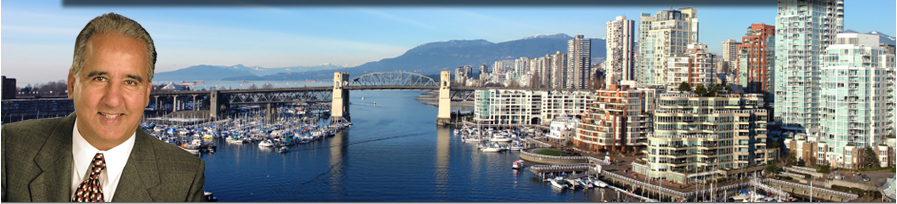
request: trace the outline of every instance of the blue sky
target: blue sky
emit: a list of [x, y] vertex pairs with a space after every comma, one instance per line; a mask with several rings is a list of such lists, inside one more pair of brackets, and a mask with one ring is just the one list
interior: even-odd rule
[[[200, 64], [217, 65], [243, 64], [247, 66], [278, 67], [319, 65], [328, 63], [350, 66], [397, 56], [418, 45], [438, 41], [484, 39], [495, 43], [515, 40], [534, 35], [564, 33], [571, 35], [581, 34], [591, 38], [603, 38], [605, 34], [605, 23], [620, 15], [638, 21], [639, 13], [651, 13], [670, 8], [669, 6], [629, 6], [623, 7], [573, 6], [538, 7], [533, 6], [447, 7], [406, 6], [402, 7], [271, 7], [265, 6], [185, 7], [171, 6], [127, 7], [63, 7], [61, 1], [40, 1], [3, 1], [0, 10], [0, 59], [3, 75], [19, 79], [19, 84], [40, 83], [64, 79], [71, 64], [74, 40], [78, 33], [89, 20], [104, 13], [115, 12], [136, 20], [148, 30], [155, 41], [158, 53], [157, 72], [165, 72]], [[751, 23], [775, 24], [776, 7], [738, 7], [697, 5], [701, 43], [708, 44], [712, 52], [720, 53], [721, 42], [727, 39], [740, 39]], [[845, 4], [845, 28], [863, 32], [875, 30], [894, 36], [897, 5], [894, 0], [848, 0]], [[672, 4], [674, 8], [690, 6]]]

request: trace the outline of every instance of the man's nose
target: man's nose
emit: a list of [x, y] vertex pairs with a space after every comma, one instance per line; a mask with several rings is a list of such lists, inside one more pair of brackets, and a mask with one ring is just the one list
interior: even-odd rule
[[122, 103], [123, 99], [122, 86], [120, 83], [108, 83], [110, 84], [106, 87], [102, 103], [103, 103], [107, 106], [112, 107], [119, 107]]

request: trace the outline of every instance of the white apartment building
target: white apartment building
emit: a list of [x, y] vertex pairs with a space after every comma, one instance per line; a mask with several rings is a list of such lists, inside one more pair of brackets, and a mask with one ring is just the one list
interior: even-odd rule
[[775, 120], [781, 121], [783, 129], [798, 132], [815, 132], [819, 128], [820, 96], [820, 55], [833, 40], [836, 34], [843, 31], [844, 20], [843, 9], [844, 0], [778, 0], [778, 11], [775, 22], [775, 44], [774, 83], [772, 91], [775, 95], [774, 102]]
[[833, 44], [829, 45], [821, 55], [819, 90], [819, 141], [828, 145], [823, 159], [833, 166], [849, 168], [857, 167], [858, 158], [852, 158], [853, 154], [851, 150], [855, 148], [864, 148], [868, 146], [875, 148], [886, 141], [886, 137], [894, 133], [894, 76], [895, 62], [894, 55], [888, 54], [886, 49], [879, 46], [879, 36], [875, 35], [854, 33], [837, 34]]
[[[623, 16], [618, 16], [615, 20], [607, 22], [606, 37], [606, 47], [605, 76], [606, 80], [635, 80], [635, 55], [636, 51], [635, 42], [635, 31], [636, 29], [634, 20], [630, 20]], [[605, 84], [612, 84], [610, 81]]]
[[668, 84], [667, 73], [663, 72], [667, 66], [668, 58], [681, 53], [685, 53], [688, 44], [694, 43], [698, 43], [698, 20], [696, 14], [696, 10], [690, 7], [684, 7], [677, 10], [666, 10], [657, 12], [655, 16], [651, 17], [650, 13], [642, 13], [640, 22], [637, 67], [638, 73], [636, 77], [640, 84], [645, 85]]
[[567, 87], [566, 86], [567, 72], [567, 55], [560, 51], [558, 51], [554, 54], [550, 54], [550, 62], [551, 77], [550, 88], [555, 89], [559, 89]]
[[666, 75], [666, 84], [668, 91], [672, 91], [677, 90], [679, 85], [683, 82], [689, 83], [691, 87], [696, 87], [699, 83], [705, 87], [709, 87], [715, 83], [715, 77], [716, 54], [707, 52], [707, 45], [703, 44], [689, 44], [685, 52], [668, 58], [667, 67], [663, 70]]
[[563, 116], [567, 116], [579, 118], [585, 111], [587, 101], [591, 100], [592, 95], [585, 91], [535, 91], [504, 89], [491, 89], [487, 90], [477, 90], [475, 93], [475, 101], [474, 118], [478, 124], [514, 124], [537, 125], [546, 125], [553, 119]]

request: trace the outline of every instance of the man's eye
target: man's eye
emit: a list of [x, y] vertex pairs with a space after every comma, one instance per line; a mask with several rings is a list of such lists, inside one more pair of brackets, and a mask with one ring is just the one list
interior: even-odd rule
[[94, 80], [97, 81], [105, 81], [108, 79], [105, 77], [95, 77]]
[[129, 85], [136, 85], [137, 83], [136, 81], [130, 80], [126, 80], [125, 83]]

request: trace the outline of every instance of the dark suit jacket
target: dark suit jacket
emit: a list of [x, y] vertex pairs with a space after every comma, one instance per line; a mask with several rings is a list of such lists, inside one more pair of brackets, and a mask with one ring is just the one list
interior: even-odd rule
[[[72, 135], [75, 113], [67, 117], [61, 118], [23, 121], [2, 126], [2, 201], [23, 202], [69, 202], [71, 197], [72, 171]], [[205, 201], [203, 189], [204, 181], [204, 162], [197, 157], [173, 145], [161, 141], [138, 129], [135, 137], [135, 143], [124, 169], [112, 201], [119, 202], [172, 202]]]

